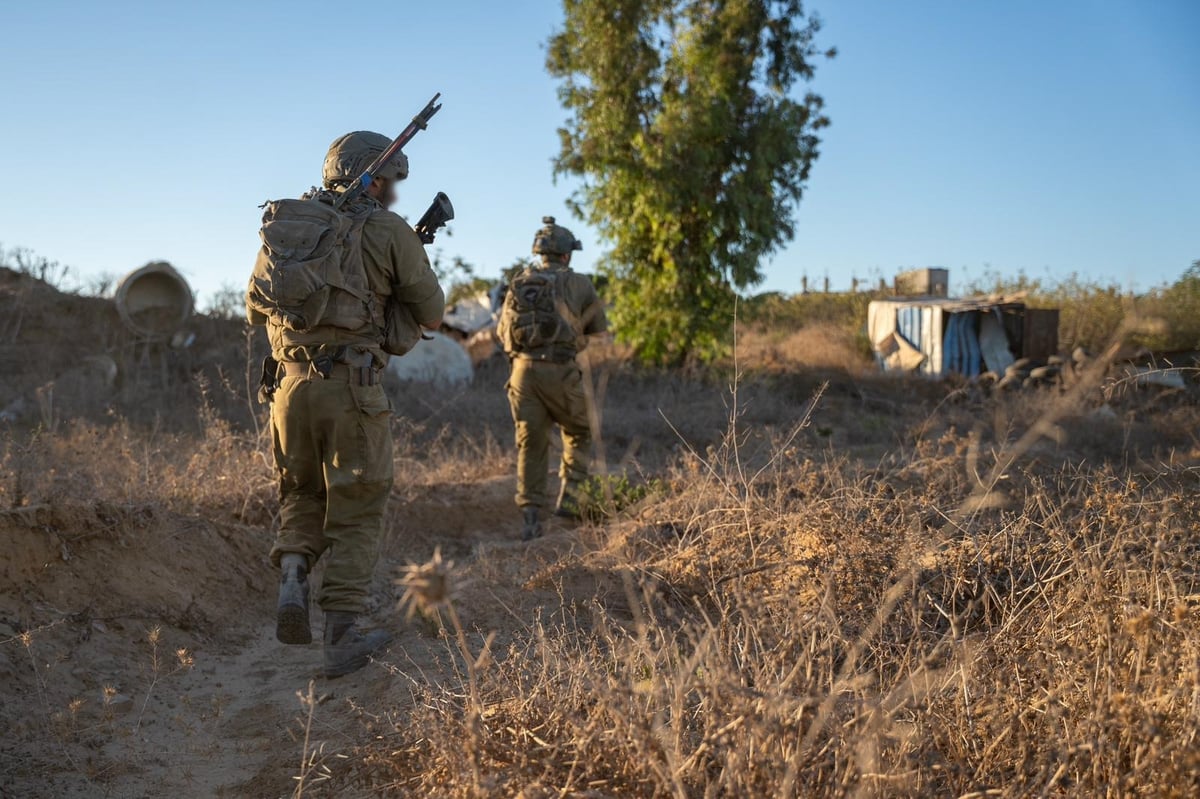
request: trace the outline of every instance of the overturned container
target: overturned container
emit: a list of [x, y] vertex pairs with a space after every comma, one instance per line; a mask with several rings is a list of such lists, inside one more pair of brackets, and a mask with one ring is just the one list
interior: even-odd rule
[[186, 323], [192, 313], [194, 302], [193, 294], [185, 278], [167, 262], [151, 262], [125, 276], [117, 287], [115, 301], [119, 315], [126, 326], [141, 338], [151, 341], [167, 341]]

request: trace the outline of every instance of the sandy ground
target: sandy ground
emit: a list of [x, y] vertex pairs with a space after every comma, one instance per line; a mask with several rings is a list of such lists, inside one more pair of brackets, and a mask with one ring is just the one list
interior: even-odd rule
[[[388, 536], [374, 586], [371, 623], [392, 629], [398, 637], [386, 655], [360, 672], [334, 681], [320, 677], [321, 646], [286, 647], [273, 638], [274, 574], [265, 559], [271, 536], [264, 530], [220, 525], [159, 510], [84, 502], [76, 506], [0, 512], [0, 539], [9, 555], [0, 566], [0, 678], [7, 688], [0, 711], [0, 797], [274, 797], [291, 795], [303, 766], [305, 731], [309, 732], [309, 779], [318, 778], [376, 725], [387, 724], [412, 699], [414, 686], [443, 679], [456, 665], [435, 623], [420, 619], [408, 623], [396, 608], [397, 590], [392, 581], [401, 566], [427, 558], [436, 547], [460, 565], [467, 587], [459, 606], [468, 629], [499, 632], [499, 643], [530, 620], [536, 608], [563, 601], [556, 589], [537, 588], [534, 576], [575, 546], [573, 532], [558, 529], [530, 547], [519, 543], [510, 478], [397, 492], [389, 515]], [[316, 791], [348, 797], [361, 793], [353, 785], [315, 784]], [[317, 701], [310, 724], [304, 700], [311, 682]]]

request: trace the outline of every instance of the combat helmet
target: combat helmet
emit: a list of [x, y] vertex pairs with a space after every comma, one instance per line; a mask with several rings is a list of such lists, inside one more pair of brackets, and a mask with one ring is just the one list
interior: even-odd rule
[[582, 244], [571, 231], [564, 227], [555, 224], [555, 217], [546, 215], [543, 219], [543, 227], [536, 233], [531, 252], [538, 255], [563, 257], [569, 255], [573, 251], [582, 249]]
[[[361, 176], [375, 159], [388, 148], [392, 140], [381, 134], [368, 131], [356, 131], [341, 136], [330, 145], [324, 163], [322, 175], [325, 186], [331, 188], [337, 185], [351, 182]], [[377, 177], [399, 181], [407, 178], [409, 171], [408, 158], [400, 151], [377, 173]]]

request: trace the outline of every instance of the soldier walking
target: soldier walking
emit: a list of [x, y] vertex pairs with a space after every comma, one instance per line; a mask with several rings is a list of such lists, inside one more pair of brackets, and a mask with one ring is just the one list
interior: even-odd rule
[[[387, 210], [396, 200], [396, 185], [408, 176], [408, 159], [401, 151], [375, 172], [365, 192], [333, 212], [333, 204], [392, 143], [382, 134], [359, 131], [340, 137], [330, 147], [323, 166], [324, 190], [314, 190], [300, 200], [270, 204], [262, 235], [264, 241], [246, 297], [249, 322], [266, 325], [275, 365], [264, 368], [264, 382], [273, 393], [271, 428], [281, 496], [280, 527], [270, 558], [281, 570], [276, 636], [285, 645], [311, 643], [308, 575], [321, 556], [327, 561], [318, 601], [325, 614], [323, 653], [326, 676], [335, 677], [360, 669], [392, 639], [385, 631], [362, 632], [355, 621], [367, 608], [368, 591], [380, 547], [385, 509], [393, 484], [391, 407], [380, 380], [390, 354], [402, 351], [391, 345], [394, 318], [408, 318], [412, 327], [438, 328], [444, 309], [444, 295], [417, 233], [403, 218]], [[286, 258], [288, 268], [310, 279], [309, 296], [282, 295], [296, 281], [280, 278]], [[345, 251], [319, 269], [300, 269], [330, 255], [330, 241], [339, 241]]]
[[605, 312], [590, 279], [569, 269], [572, 252], [583, 247], [572, 233], [547, 216], [535, 237], [532, 250], [541, 262], [517, 274], [510, 282], [502, 307], [497, 332], [502, 345], [511, 362], [511, 375], [507, 387], [518, 450], [516, 503], [523, 511], [522, 541], [541, 536], [541, 511], [547, 504], [548, 449], [551, 425], [560, 425], [563, 453], [559, 471], [561, 485], [554, 513], [560, 517], [580, 518], [579, 491], [587, 477], [591, 451], [591, 428], [582, 372], [575, 357], [587, 344], [587, 336], [607, 331]]

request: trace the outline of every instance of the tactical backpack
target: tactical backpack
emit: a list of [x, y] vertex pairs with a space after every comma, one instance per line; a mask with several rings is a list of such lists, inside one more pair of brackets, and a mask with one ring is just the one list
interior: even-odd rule
[[527, 268], [512, 279], [504, 299], [501, 329], [502, 342], [510, 352], [548, 357], [572, 355], [577, 348], [577, 332], [569, 320], [571, 315], [562, 299], [561, 281], [570, 273], [565, 271]]
[[369, 288], [362, 259], [361, 237], [363, 226], [371, 211], [344, 213], [335, 210], [327, 200], [329, 195], [320, 193], [304, 198], [273, 201], [266, 204], [260, 236], [263, 242], [247, 290], [246, 301], [252, 322], [264, 323], [270, 321], [293, 331], [303, 333], [323, 325], [356, 331], [371, 323], [383, 327], [382, 313], [377, 300]]

